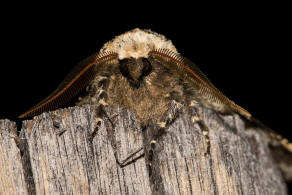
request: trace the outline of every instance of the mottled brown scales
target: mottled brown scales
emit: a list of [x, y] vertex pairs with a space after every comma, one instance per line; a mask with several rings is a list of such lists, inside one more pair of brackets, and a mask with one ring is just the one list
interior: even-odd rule
[[[192, 72], [188, 73], [182, 68], [178, 62], [183, 63], [183, 58], [179, 59], [180, 56], [175, 57], [176, 54], [166, 51], [154, 51], [149, 54], [148, 58], [131, 58], [120, 60], [116, 59], [101, 65], [97, 67], [95, 79], [89, 83], [90, 89], [89, 97], [82, 97], [81, 101], [76, 104], [79, 105], [90, 103], [95, 103], [101, 94], [105, 93], [107, 98], [103, 101], [110, 105], [118, 105], [129, 109], [135, 112], [140, 120], [145, 123], [149, 122], [150, 120], [158, 122], [166, 111], [173, 100], [187, 106], [191, 105], [191, 101], [196, 101], [206, 106], [217, 110], [223, 113], [237, 111], [236, 109], [232, 110], [232, 106], [229, 100], [219, 92], [221, 96], [217, 97], [208, 87], [207, 83], [201, 83], [192, 77]], [[169, 57], [160, 58], [161, 52]]]
[[[96, 76], [94, 80], [90, 84], [91, 95], [91, 99], [87, 97], [83, 97], [81, 101], [77, 103], [80, 105], [87, 103], [92, 103], [92, 98], [96, 99], [100, 90], [97, 86], [101, 85], [100, 81], [104, 82], [108, 86], [105, 92], [107, 96], [106, 102], [110, 105], [118, 105], [134, 111], [142, 122], [146, 123], [151, 120], [158, 121], [160, 120], [167, 109], [168, 109], [169, 105], [173, 99], [185, 104], [184, 87], [181, 83], [179, 75], [174, 73], [166, 67], [163, 66], [153, 59], [146, 60], [138, 59], [131, 59], [131, 61], [123, 62], [126, 67], [129, 71], [129, 75], [125, 76], [120, 73], [120, 62], [114, 62], [110, 65], [106, 65], [102, 72], [102, 75]], [[151, 72], [143, 76], [146, 66], [151, 66]], [[103, 75], [112, 75], [108, 77], [108, 81], [101, 80], [100, 78], [105, 78]], [[132, 69], [133, 65], [138, 67], [139, 71]]]

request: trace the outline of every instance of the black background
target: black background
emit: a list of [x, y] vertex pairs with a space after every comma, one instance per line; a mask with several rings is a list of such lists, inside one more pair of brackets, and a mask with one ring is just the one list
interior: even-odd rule
[[[35, 12], [24, 11], [12, 13], [9, 21], [2, 17], [1, 36], [2, 57], [1, 68], [1, 84], [0, 119], [8, 118], [12, 120], [50, 94], [58, 85], [74, 65], [91, 54], [98, 51], [104, 44], [115, 36], [137, 27], [144, 29], [149, 29], [162, 34], [171, 40], [181, 54], [195, 63], [225, 95], [247, 110], [254, 116], [282, 135], [292, 140], [290, 129], [291, 97], [290, 93], [291, 85], [290, 72], [291, 60], [291, 22], [283, 6], [265, 5], [246, 7], [241, 7], [237, 5], [232, 8], [219, 9], [206, 9], [202, 11], [197, 7], [193, 6], [187, 10], [174, 6], [173, 10], [165, 9], [162, 14], [156, 16], [152, 15], [161, 11], [152, 9], [154, 5], [149, 9], [132, 11], [127, 11], [127, 18], [121, 13], [112, 16], [112, 11], [108, 8], [101, 7], [95, 10], [87, 11], [87, 17], [83, 17], [84, 11], [81, 7], [68, 15], [64, 14], [62, 9], [55, 11], [51, 10], [47, 11], [40, 9]], [[99, 13], [103, 8], [107, 12]], [[181, 10], [183, 15], [176, 11]]]

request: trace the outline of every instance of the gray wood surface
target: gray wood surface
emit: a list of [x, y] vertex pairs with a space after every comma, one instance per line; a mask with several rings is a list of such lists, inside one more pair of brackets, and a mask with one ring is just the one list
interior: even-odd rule
[[[96, 126], [96, 116], [95, 112], [96, 106], [87, 106], [62, 109], [53, 112], [41, 114], [33, 119], [24, 122], [21, 134], [27, 142], [23, 151], [27, 151], [29, 161], [21, 161], [19, 151], [10, 135], [10, 130], [16, 126], [7, 120], [0, 120], [0, 194], [25, 194], [27, 185], [22, 175], [33, 178], [28, 191], [33, 194], [225, 194], [287, 194], [286, 187], [281, 175], [272, 158], [265, 139], [259, 134], [257, 129], [250, 128], [246, 130], [242, 119], [237, 115], [222, 116], [207, 109], [200, 108], [201, 114], [210, 130], [209, 134], [211, 147], [209, 156], [205, 154], [207, 149], [206, 140], [197, 124], [192, 123], [189, 116], [183, 111], [162, 137], [157, 142], [155, 146], [150, 178], [144, 157], [123, 168], [116, 163], [113, 148], [110, 141], [110, 130], [115, 131], [114, 135], [117, 145], [116, 149], [120, 160], [124, 159], [130, 154], [143, 146], [143, 137], [140, 125], [133, 113], [117, 107], [106, 109], [109, 118], [105, 118], [92, 143], [87, 138]], [[28, 166], [31, 170], [31, 176], [22, 172], [23, 166]], [[5, 177], [6, 172], [9, 176]]]
[[16, 124], [8, 120], [0, 120], [0, 194], [7, 194], [11, 195], [18, 194], [29, 194], [26, 187], [25, 176], [21, 158], [20, 152], [14, 140], [16, 131]]

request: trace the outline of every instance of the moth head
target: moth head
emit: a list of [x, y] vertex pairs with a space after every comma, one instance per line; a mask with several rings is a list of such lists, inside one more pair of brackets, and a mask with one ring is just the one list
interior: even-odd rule
[[163, 49], [176, 53], [178, 52], [171, 41], [166, 39], [163, 35], [153, 32], [149, 30], [142, 30], [137, 28], [130, 31], [124, 33], [116, 37], [112, 40], [108, 42], [104, 45], [100, 51], [100, 53], [116, 53], [119, 61], [119, 66], [121, 74], [127, 79], [131, 87], [135, 89], [139, 88], [143, 82], [143, 79], [151, 73], [152, 67], [151, 61], [149, 60], [149, 56], [150, 52]]
[[163, 35], [153, 32], [149, 30], [142, 30], [137, 28], [122, 34], [116, 37], [112, 40], [108, 42], [104, 45], [100, 51], [100, 53], [117, 53], [120, 60], [129, 58], [136, 58], [134, 59], [143, 58], [147, 58], [150, 52], [154, 50], [165, 49], [177, 53], [177, 51], [175, 47], [170, 40], [167, 40]]
[[150, 74], [152, 70], [152, 66], [150, 61], [146, 58], [137, 58], [139, 59], [131, 58], [124, 58], [126, 59], [119, 60], [119, 66], [121, 74], [127, 79], [131, 87], [135, 89], [139, 88], [144, 78]]

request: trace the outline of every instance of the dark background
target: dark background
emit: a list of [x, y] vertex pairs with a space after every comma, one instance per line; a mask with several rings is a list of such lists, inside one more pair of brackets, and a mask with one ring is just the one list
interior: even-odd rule
[[[6, 118], [17, 121], [17, 116], [36, 104], [52, 92], [72, 68], [77, 63], [91, 54], [98, 51], [104, 44], [115, 36], [137, 27], [144, 29], [149, 29], [162, 34], [171, 40], [181, 54], [195, 63], [225, 95], [247, 110], [255, 117], [282, 135], [292, 140], [291, 131], [289, 127], [290, 118], [291, 98], [290, 90], [291, 86], [291, 32], [290, 28], [291, 22], [284, 6], [265, 5], [245, 7], [236, 4], [233, 8], [208, 9], [202, 11], [197, 7], [193, 6], [186, 10], [187, 4], [183, 9], [174, 5], [173, 10], [165, 9], [165, 13], [156, 16], [152, 14], [162, 11], [152, 9], [129, 11], [126, 19], [122, 13], [113, 16], [109, 8], [100, 7], [89, 11], [89, 17], [83, 18], [83, 9], [79, 8], [69, 15], [63, 13], [64, 9], [44, 11], [43, 9], [27, 10], [22, 11], [14, 10], [1, 19], [1, 73], [0, 80], [1, 86], [0, 119]], [[104, 9], [104, 13], [99, 12]]]

